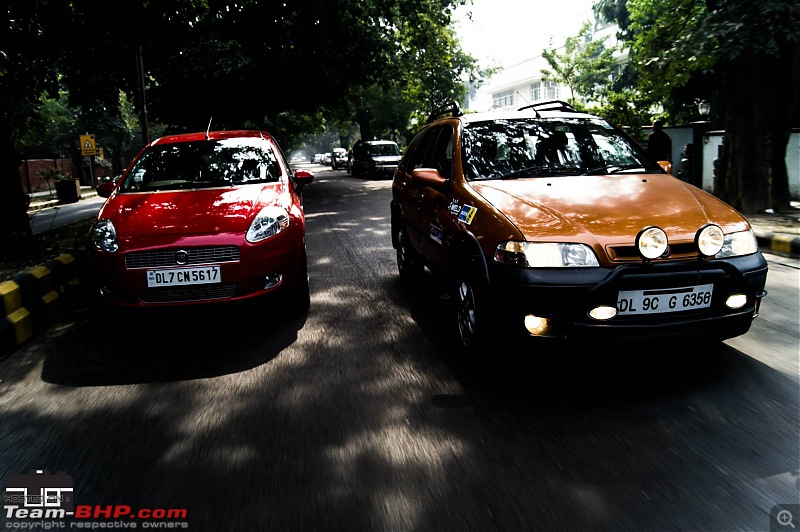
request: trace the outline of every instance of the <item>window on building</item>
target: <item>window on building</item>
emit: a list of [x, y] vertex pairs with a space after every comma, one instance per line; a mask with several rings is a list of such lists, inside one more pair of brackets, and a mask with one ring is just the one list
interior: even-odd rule
[[559, 87], [556, 82], [552, 81], [546, 81], [544, 87], [544, 98], [549, 99], [555, 99], [559, 98]]
[[552, 81], [540, 82], [542, 81], [536, 81], [531, 84], [531, 98], [533, 102], [542, 100], [559, 99], [560, 87], [556, 82]]
[[532, 83], [531, 88], [531, 100], [533, 101], [537, 101], [541, 99], [541, 82], [537, 81]]
[[513, 91], [505, 91], [501, 92], [492, 94], [493, 106], [496, 107], [510, 107], [514, 105], [514, 96]]

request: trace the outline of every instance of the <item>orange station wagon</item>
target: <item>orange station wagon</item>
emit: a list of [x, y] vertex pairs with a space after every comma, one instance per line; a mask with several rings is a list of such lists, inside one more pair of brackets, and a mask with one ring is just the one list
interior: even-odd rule
[[394, 176], [391, 209], [392, 241], [401, 278], [412, 284], [427, 270], [445, 280], [454, 304], [453, 323], [465, 348], [474, 349], [498, 338], [500, 333], [581, 343], [602, 339], [639, 340], [666, 337], [692, 337], [718, 341], [747, 333], [764, 297], [768, 267], [748, 222], [740, 213], [711, 194], [675, 178], [620, 129], [598, 117], [579, 112], [562, 101], [548, 101], [511, 112], [463, 114], [456, 104], [436, 110], [411, 142]]

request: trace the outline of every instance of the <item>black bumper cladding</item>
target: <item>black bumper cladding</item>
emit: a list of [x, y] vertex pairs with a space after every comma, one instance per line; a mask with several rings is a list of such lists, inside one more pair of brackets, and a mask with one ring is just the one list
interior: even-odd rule
[[[523, 316], [530, 314], [551, 319], [556, 337], [578, 344], [594, 342], [599, 339], [634, 340], [685, 336], [719, 340], [735, 337], [746, 333], [758, 311], [761, 299], [766, 295], [767, 264], [762, 255], [759, 253], [735, 259], [647, 264], [624, 265], [614, 268], [526, 270], [514, 267], [493, 265], [491, 273], [496, 305], [506, 323], [511, 323], [513, 329], [520, 329]], [[604, 322], [589, 317], [589, 311], [600, 305], [617, 307], [620, 292], [637, 290], [662, 291], [697, 285], [714, 285], [709, 307], [688, 310], [634, 315], [619, 315]], [[726, 299], [733, 294], [746, 294], [746, 304], [735, 311], [725, 306]]]

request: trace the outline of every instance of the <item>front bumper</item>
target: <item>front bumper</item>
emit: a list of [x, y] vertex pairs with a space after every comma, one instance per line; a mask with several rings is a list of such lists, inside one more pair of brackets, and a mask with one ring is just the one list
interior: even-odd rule
[[[735, 337], [747, 332], [758, 311], [761, 300], [766, 294], [767, 263], [760, 253], [732, 259], [624, 265], [615, 268], [525, 269], [492, 263], [490, 267], [491, 303], [501, 324], [522, 335], [530, 335], [523, 325], [525, 317], [530, 315], [548, 319], [550, 326], [545, 335], [578, 344], [595, 342], [599, 340], [637, 340], [657, 338], [698, 336], [718, 340]], [[640, 315], [619, 315], [604, 321], [593, 319], [588, 312], [601, 305], [617, 307], [619, 292], [631, 290], [661, 290], [706, 284], [713, 284], [713, 294], [709, 308]], [[727, 307], [725, 301], [731, 294], [746, 294], [746, 304], [735, 310]]]
[[[242, 244], [243, 235], [207, 235], [184, 238], [177, 245], [173, 243], [126, 248], [117, 253], [106, 253], [87, 246], [87, 269], [90, 281], [103, 301], [123, 307], [149, 307], [180, 306], [239, 301], [258, 298], [266, 295], [285, 291], [290, 287], [301, 281], [304, 248], [303, 239], [303, 230], [300, 226], [294, 225], [282, 233], [256, 244]], [[220, 261], [214, 258], [187, 266], [219, 266], [220, 282], [213, 284], [201, 284], [152, 288], [147, 283], [148, 271], [164, 271], [186, 267], [176, 264], [157, 264], [133, 266], [126, 263], [126, 256], [136, 253], [171, 257], [177, 250], [209, 250], [223, 247], [238, 249], [235, 258]]]

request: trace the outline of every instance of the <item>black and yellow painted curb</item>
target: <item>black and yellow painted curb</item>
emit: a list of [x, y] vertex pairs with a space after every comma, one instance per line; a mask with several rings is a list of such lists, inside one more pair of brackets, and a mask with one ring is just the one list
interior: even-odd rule
[[0, 319], [0, 357], [10, 354], [23, 344], [67, 315], [74, 307], [81, 284], [82, 274], [82, 254], [78, 252], [70, 254], [64, 254], [29, 269], [17, 275], [13, 279], [0, 283], [0, 297], [2, 301], [3, 313]]
[[775, 253], [781, 255], [793, 258], [800, 258], [800, 236], [781, 234], [764, 233], [757, 236], [759, 247], [762, 251]]

